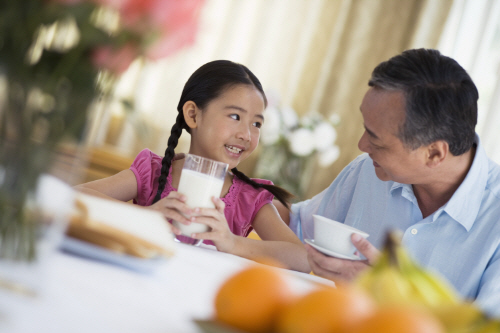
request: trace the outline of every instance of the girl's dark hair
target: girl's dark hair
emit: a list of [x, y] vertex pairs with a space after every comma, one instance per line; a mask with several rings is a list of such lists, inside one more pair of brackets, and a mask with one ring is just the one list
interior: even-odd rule
[[[183, 109], [184, 104], [188, 101], [192, 101], [202, 110], [213, 100], [220, 96], [226, 89], [239, 84], [254, 86], [263, 96], [265, 105], [267, 106], [267, 100], [261, 84], [257, 78], [248, 68], [243, 65], [226, 60], [217, 60], [205, 64], [195, 71], [187, 81], [182, 92], [177, 108], [178, 113], [175, 124], [173, 125], [164, 157], [162, 160], [162, 167], [160, 176], [158, 180], [158, 189], [153, 204], [160, 200], [163, 191], [165, 187], [169, 171], [178, 141], [183, 129], [190, 133], [190, 129], [187, 125], [184, 118]], [[244, 174], [236, 168], [230, 169], [235, 176], [257, 189], [261, 188], [265, 189], [271, 193], [284, 205], [289, 209], [289, 199], [294, 196], [287, 191], [277, 186], [257, 183]]]

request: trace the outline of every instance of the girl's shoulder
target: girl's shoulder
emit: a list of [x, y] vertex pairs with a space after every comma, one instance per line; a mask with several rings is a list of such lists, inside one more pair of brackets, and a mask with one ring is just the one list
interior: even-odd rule
[[[233, 178], [233, 183], [229, 190], [228, 194], [225, 197], [226, 206], [243, 205], [254, 204], [257, 202], [268, 201], [272, 201], [274, 196], [269, 192], [262, 188], [256, 188], [235, 176]], [[269, 185], [273, 185], [272, 181], [267, 180], [263, 179], [251, 178], [257, 183]]]
[[[274, 185], [272, 181], [264, 179], [254, 178], [250, 178], [254, 181], [261, 184], [270, 185]], [[246, 184], [250, 186], [252, 185]]]
[[150, 205], [155, 196], [157, 185], [155, 181], [159, 176], [161, 172], [162, 158], [148, 149], [144, 149], [135, 158], [130, 168], [136, 176], [138, 193], [136, 202], [142, 206]]
[[150, 150], [146, 148], [141, 151], [135, 158], [133, 164], [132, 162], [132, 166], [139, 166], [146, 167], [148, 166], [161, 164], [163, 158]]

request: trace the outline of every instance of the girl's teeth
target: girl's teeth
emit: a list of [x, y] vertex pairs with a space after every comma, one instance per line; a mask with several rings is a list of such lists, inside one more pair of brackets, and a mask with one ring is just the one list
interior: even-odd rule
[[230, 152], [234, 153], [238, 153], [242, 150], [234, 147], [228, 146], [227, 146], [226, 147]]

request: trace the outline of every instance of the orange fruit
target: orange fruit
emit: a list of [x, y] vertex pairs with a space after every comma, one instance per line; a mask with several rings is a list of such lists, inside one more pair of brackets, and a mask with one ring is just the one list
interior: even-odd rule
[[376, 311], [373, 315], [366, 319], [359, 322], [349, 330], [349, 333], [374, 333], [378, 332], [391, 333], [444, 333], [445, 330], [441, 323], [432, 314], [425, 311], [421, 308], [417, 308], [412, 306], [400, 306], [390, 306], [382, 307]]
[[315, 290], [299, 298], [293, 303], [282, 311], [278, 319], [277, 326], [279, 333], [326, 333], [337, 332], [341, 330], [346, 329], [358, 321], [367, 317], [373, 313], [375, 308], [373, 300], [365, 293], [360, 290], [350, 286], [339, 286], [336, 288], [326, 288]]
[[292, 299], [293, 295], [284, 278], [276, 269], [262, 265], [254, 265], [239, 272], [225, 281], [218, 291], [215, 300], [215, 319], [218, 321], [251, 333], [266, 332], [272, 330], [278, 313]]

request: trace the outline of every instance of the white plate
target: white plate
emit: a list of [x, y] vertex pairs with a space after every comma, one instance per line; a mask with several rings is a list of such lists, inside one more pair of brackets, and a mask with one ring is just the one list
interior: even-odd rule
[[66, 236], [60, 245], [60, 249], [68, 253], [91, 259], [116, 265], [141, 273], [152, 273], [161, 263], [165, 263], [166, 259], [162, 257], [148, 259], [144, 259], [124, 254], [116, 253], [99, 246], [71, 237]]
[[317, 245], [313, 239], [304, 239], [305, 242], [324, 254], [334, 257], [342, 259], [357, 260], [361, 260], [360, 256], [355, 255], [349, 256], [335, 252]]

